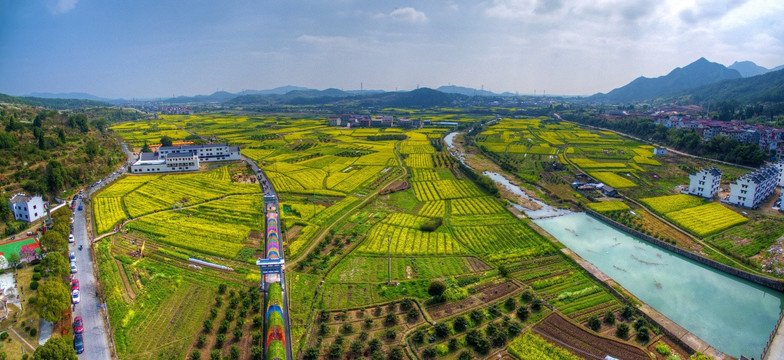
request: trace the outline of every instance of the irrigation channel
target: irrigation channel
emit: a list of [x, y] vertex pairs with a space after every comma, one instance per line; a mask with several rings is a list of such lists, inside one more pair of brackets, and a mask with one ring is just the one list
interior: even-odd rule
[[[650, 244], [638, 238], [618, 230], [584, 213], [576, 213], [561, 209], [557, 209], [540, 202], [542, 209], [534, 211], [521, 208], [538, 225], [570, 249], [605, 273], [638, 298], [690, 332], [726, 354], [737, 357], [742, 354], [748, 357], [759, 358], [771, 332], [774, 328], [784, 305], [784, 294], [752, 283], [701, 264]], [[516, 194], [526, 196], [523, 191], [498, 174], [485, 172], [489, 177]], [[445, 139], [451, 150], [455, 132], [451, 133]]]

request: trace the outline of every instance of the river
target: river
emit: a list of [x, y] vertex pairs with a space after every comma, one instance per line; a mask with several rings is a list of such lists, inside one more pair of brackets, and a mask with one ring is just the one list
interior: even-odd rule
[[784, 296], [776, 291], [757, 285], [674, 254], [618, 230], [584, 213], [573, 213], [563, 216], [533, 221], [573, 251], [594, 265], [648, 305], [726, 354], [737, 357], [742, 354], [750, 357], [759, 358], [770, 334], [774, 328], [782, 308]]
[[[574, 252], [593, 264], [641, 300], [717, 349], [729, 355], [738, 357], [742, 354], [750, 357], [759, 358], [770, 334], [775, 326], [784, 303], [784, 294], [749, 282], [698, 263], [650, 244], [640, 239], [620, 231], [583, 213], [574, 213], [539, 202], [543, 209], [533, 210], [518, 207], [537, 224]], [[499, 174], [484, 172], [487, 176], [516, 194], [526, 196], [524, 192]], [[451, 151], [454, 147], [452, 142], [457, 132], [452, 132], [444, 138]]]

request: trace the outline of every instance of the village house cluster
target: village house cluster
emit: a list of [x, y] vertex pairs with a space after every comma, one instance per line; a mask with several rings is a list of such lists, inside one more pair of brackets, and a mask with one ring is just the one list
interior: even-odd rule
[[709, 141], [716, 136], [722, 136], [729, 139], [733, 139], [743, 143], [758, 145], [762, 149], [768, 151], [776, 151], [776, 156], [780, 161], [784, 156], [784, 129], [780, 129], [768, 126], [748, 124], [741, 120], [721, 121], [700, 118], [692, 115], [682, 114], [676, 111], [668, 111], [660, 110], [653, 113], [654, 122], [667, 128], [682, 129], [691, 129], [701, 136], [704, 141]]
[[427, 120], [404, 118], [398, 118], [390, 115], [373, 117], [368, 115], [362, 115], [344, 114], [339, 116], [329, 118], [329, 126], [356, 128], [354, 127], [375, 128], [385, 128], [396, 127], [410, 129], [418, 129], [424, 126], [430, 125], [458, 126], [457, 122], [431, 122], [431, 120]]
[[[784, 187], [784, 160], [775, 164], [767, 165], [739, 178], [733, 183], [729, 185], [730, 194], [721, 201], [744, 208], [756, 208], [764, 201], [774, 194], [777, 187]], [[703, 169], [694, 174], [689, 175], [690, 182], [688, 189], [683, 191], [689, 194], [702, 197], [710, 200], [719, 193], [722, 172], [715, 168]], [[784, 191], [782, 197], [784, 198]]]

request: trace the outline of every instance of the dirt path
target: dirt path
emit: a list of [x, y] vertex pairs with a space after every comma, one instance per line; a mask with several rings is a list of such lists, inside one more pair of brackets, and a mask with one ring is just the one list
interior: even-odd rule
[[19, 341], [25, 345], [31, 353], [35, 351], [35, 347], [34, 347], [29, 343], [12, 328], [14, 327], [9, 327], [8, 330], [14, 338], [18, 341]]

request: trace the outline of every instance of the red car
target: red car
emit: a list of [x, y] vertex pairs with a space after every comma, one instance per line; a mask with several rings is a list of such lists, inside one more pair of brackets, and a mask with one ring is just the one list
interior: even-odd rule
[[73, 280], [72, 278], [71, 290], [79, 290], [79, 280], [74, 278]]
[[83, 333], [83, 326], [82, 317], [80, 316], [78, 316], [74, 318], [73, 327], [74, 333], [77, 334]]

